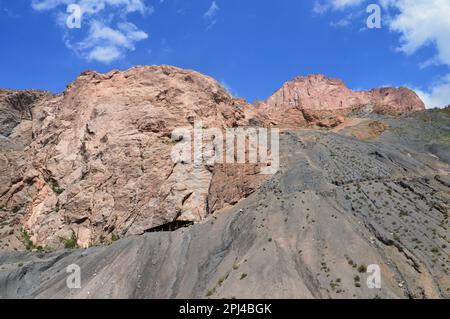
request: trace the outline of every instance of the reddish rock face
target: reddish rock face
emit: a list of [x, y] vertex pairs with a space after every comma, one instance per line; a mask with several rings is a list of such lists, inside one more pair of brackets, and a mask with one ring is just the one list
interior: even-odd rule
[[[0, 171], [19, 172], [5, 179], [0, 195], [0, 213], [9, 216], [20, 216], [20, 224], [31, 236], [32, 241], [37, 245], [54, 247], [62, 244], [62, 240], [76, 236], [79, 246], [87, 246], [110, 241], [112, 237], [139, 234], [152, 228], [176, 221], [200, 221], [213, 212], [238, 201], [250, 193], [265, 177], [259, 174], [257, 167], [244, 166], [239, 168], [196, 166], [190, 163], [174, 162], [171, 153], [176, 142], [172, 140], [171, 133], [177, 128], [193, 128], [194, 123], [202, 121], [204, 127], [221, 129], [238, 126], [263, 125], [264, 120], [254, 107], [242, 100], [232, 98], [214, 79], [196, 72], [167, 66], [134, 68], [123, 72], [115, 71], [104, 74], [93, 72], [84, 72], [61, 94], [38, 101], [25, 110], [16, 110], [14, 103], [4, 103], [5, 114], [12, 114], [6, 125], [2, 125], [10, 143], [17, 134], [29, 137], [26, 148], [15, 155], [0, 146]], [[228, 192], [219, 191], [228, 185]]]
[[413, 112], [425, 110], [425, 106], [423, 102], [414, 91], [404, 87], [396, 88], [389, 87], [385, 88], [375, 89], [365, 93], [369, 95], [371, 103], [374, 107], [374, 111], [381, 114], [396, 115], [403, 113]]
[[286, 83], [266, 101], [259, 105], [259, 109], [268, 116], [273, 125], [290, 127], [295, 126], [313, 124], [328, 127], [336, 126], [342, 122], [344, 116], [353, 110], [364, 108], [385, 114], [398, 114], [406, 112], [420, 111], [425, 109], [425, 105], [414, 92], [406, 88], [385, 88], [368, 91], [352, 91], [339, 79], [328, 78], [323, 75], [311, 75], [296, 78], [292, 81]]
[[23, 227], [36, 245], [56, 247], [75, 235], [80, 246], [86, 246], [108, 242], [114, 237], [138, 234], [173, 221], [196, 222], [204, 220], [207, 215], [234, 204], [254, 191], [266, 178], [258, 165], [246, 164], [196, 165], [182, 161], [175, 162], [170, 156], [175, 143], [170, 133], [179, 128], [193, 128], [194, 123], [201, 121], [204, 128], [224, 128], [248, 126], [266, 127], [270, 124], [291, 127], [313, 124], [324, 127], [332, 127], [342, 123], [349, 112], [363, 107], [380, 113], [395, 114], [421, 110], [425, 107], [415, 93], [405, 88], [389, 88], [360, 92], [350, 90], [339, 80], [317, 75], [297, 78], [287, 83], [257, 109], [243, 100], [233, 98], [213, 79], [197, 72], [168, 66], [150, 66], [106, 73], [84, 72], [59, 95], [36, 91], [0, 91], [0, 222], [6, 222], [14, 228], [0, 231], [0, 243], [18, 238]]

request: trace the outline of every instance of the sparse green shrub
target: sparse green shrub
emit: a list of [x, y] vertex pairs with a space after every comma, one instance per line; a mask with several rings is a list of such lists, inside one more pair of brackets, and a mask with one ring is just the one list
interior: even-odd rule
[[120, 238], [120, 236], [114, 233], [113, 233], [111, 238], [112, 242], [118, 241]]
[[32, 240], [31, 241], [31, 237], [26, 230], [23, 229], [21, 233], [22, 241], [25, 246], [25, 247], [27, 250], [31, 250], [36, 249], [36, 247]]
[[79, 248], [78, 244], [77, 243], [77, 238], [74, 233], [73, 235], [72, 233], [72, 237], [68, 239], [63, 239], [64, 247], [67, 249], [74, 249]]
[[50, 186], [54, 193], [58, 195], [62, 194], [64, 191], [64, 189], [60, 187], [60, 186], [56, 180], [54, 178], [50, 177], [46, 179], [46, 183]]

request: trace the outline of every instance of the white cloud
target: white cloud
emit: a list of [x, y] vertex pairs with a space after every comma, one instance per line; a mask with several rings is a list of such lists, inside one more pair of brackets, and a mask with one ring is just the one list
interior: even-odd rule
[[119, 8], [123, 8], [126, 13], [137, 12], [144, 14], [152, 11], [154, 9], [152, 7], [145, 4], [145, 0], [77, 0], [32, 0], [32, 7], [34, 10], [41, 11], [53, 10], [62, 5], [77, 4], [82, 8], [83, 13], [88, 14], [94, 14], [99, 12], [103, 10], [108, 6]]
[[348, 13], [345, 9], [359, 6], [367, 0], [315, 0], [312, 10], [313, 14], [322, 15], [330, 11], [342, 13], [345, 13], [345, 15], [334, 21], [330, 21], [330, 26], [338, 28], [349, 28], [354, 25], [354, 21], [360, 18], [366, 11], [365, 9]]
[[329, 7], [327, 4], [322, 3], [318, 1], [315, 1], [313, 7], [312, 11], [317, 14], [321, 15], [328, 11]]
[[390, 30], [401, 33], [401, 44], [400, 49], [407, 54], [412, 54], [425, 45], [434, 44], [437, 48], [437, 59], [443, 64], [450, 65], [450, 20], [449, 16], [450, 10], [450, 1], [446, 0], [398, 0], [394, 1], [385, 1], [389, 7], [394, 7], [399, 10], [399, 14], [394, 17], [390, 24]]
[[212, 1], [211, 5], [208, 10], [204, 13], [203, 17], [206, 18], [211, 19], [215, 17], [217, 13], [220, 9], [216, 2], [217, 1]]
[[366, 0], [332, 0], [331, 3], [333, 7], [337, 9], [341, 9], [345, 8], [362, 4]]
[[367, 0], [316, 0], [314, 3], [312, 11], [315, 13], [320, 15], [325, 13], [330, 10], [340, 10], [347, 9], [347, 8], [360, 5], [366, 1]]
[[[125, 57], [127, 52], [135, 50], [135, 44], [148, 38], [148, 33], [138, 29], [136, 25], [127, 21], [127, 15], [131, 13], [137, 13], [144, 15], [153, 13], [153, 7], [146, 5], [145, 0], [80, 0], [76, 1], [72, 0], [32, 0], [32, 9], [39, 11], [45, 11], [58, 10], [57, 19], [58, 25], [64, 28], [64, 40], [67, 47], [71, 49], [80, 56], [90, 61], [95, 61], [103, 63], [110, 63], [114, 61]], [[66, 12], [66, 5], [74, 3], [80, 6], [82, 14], [82, 29], [87, 30], [86, 35], [82, 39], [75, 40], [71, 29], [67, 28], [66, 21], [68, 15]]]
[[148, 36], [145, 32], [138, 30], [136, 26], [129, 22], [118, 23], [116, 30], [98, 21], [92, 21], [87, 37], [83, 41], [76, 43], [73, 47], [76, 51], [81, 53], [84, 57], [91, 61], [93, 60], [104, 63], [109, 63], [123, 57], [127, 50], [131, 51], [135, 50], [135, 43], [148, 38]]
[[100, 46], [95, 46], [92, 50], [88, 52], [86, 56], [88, 60], [94, 60], [105, 63], [109, 63], [120, 58], [123, 54], [114, 46], [108, 46], [104, 47]]
[[[450, 1], [446, 0], [383, 0], [381, 2], [385, 9], [395, 9], [396, 13], [391, 18], [389, 25], [390, 30], [401, 34], [399, 50], [408, 55], [413, 54], [422, 48], [430, 45], [436, 47], [436, 55], [418, 65], [422, 68], [431, 66], [442, 65], [450, 66]], [[427, 91], [416, 90], [423, 99], [427, 107], [442, 107], [450, 104], [450, 73], [439, 81], [431, 85]]]
[[441, 108], [450, 105], [450, 74], [441, 79], [441, 80], [433, 84], [428, 91], [424, 91], [419, 89], [414, 89], [417, 93], [424, 102], [427, 108], [432, 108], [437, 107]]

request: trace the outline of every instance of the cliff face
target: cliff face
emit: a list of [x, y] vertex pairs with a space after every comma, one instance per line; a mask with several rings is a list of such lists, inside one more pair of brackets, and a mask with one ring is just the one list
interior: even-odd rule
[[392, 115], [424, 109], [423, 103], [413, 92], [405, 88], [388, 88], [362, 92], [351, 91], [339, 80], [317, 75], [297, 78], [287, 83], [257, 109], [241, 99], [232, 98], [214, 79], [196, 72], [168, 66], [150, 66], [106, 73], [84, 72], [59, 95], [38, 91], [18, 91], [0, 90], [0, 221], [0, 249], [24, 248], [23, 242], [39, 246], [61, 247], [66, 239], [75, 238], [82, 247], [109, 242], [114, 238], [139, 234], [173, 222], [200, 222], [212, 213], [235, 204], [255, 191], [267, 177], [260, 174], [262, 166], [250, 164], [196, 165], [192, 162], [172, 159], [173, 147], [181, 140], [173, 140], [172, 133], [177, 129], [194, 127], [195, 123], [202, 123], [203, 128], [263, 127], [276, 125], [293, 128], [311, 124], [330, 127], [340, 123], [349, 112], [362, 108]]
[[0, 89], [0, 135], [4, 138], [8, 137], [12, 134], [15, 127], [23, 121], [32, 121], [32, 116], [31, 111], [34, 105], [40, 100], [45, 97], [51, 97], [50, 93], [43, 91], [28, 90], [20, 91], [15, 91], [3, 89]]
[[273, 124], [287, 127], [311, 124], [317, 124], [321, 126], [334, 126], [341, 123], [344, 116], [354, 110], [365, 108], [379, 113], [395, 115], [407, 112], [420, 111], [425, 109], [424, 104], [414, 92], [406, 88], [385, 88], [366, 91], [352, 91], [339, 79], [328, 78], [322, 75], [311, 75], [296, 78], [292, 81], [286, 83], [267, 100], [260, 105], [261, 111], [267, 115]]
[[[62, 239], [76, 237], [79, 245], [86, 246], [110, 241], [112, 237], [140, 234], [147, 230], [178, 220], [198, 222], [202, 220], [210, 213], [227, 205], [230, 200], [233, 204], [252, 192], [261, 179], [257, 168], [244, 166], [221, 173], [225, 169], [172, 161], [171, 154], [174, 144], [170, 134], [177, 128], [192, 128], [195, 122], [202, 121], [204, 127], [217, 128], [244, 126], [262, 121], [254, 108], [241, 100], [234, 99], [213, 79], [195, 72], [166, 66], [156, 67], [137, 67], [124, 72], [115, 71], [105, 74], [86, 72], [76, 79], [61, 95], [49, 97], [25, 111], [17, 110], [8, 103], [11, 112], [26, 112], [26, 121], [9, 121], [3, 130], [16, 132], [25, 131], [30, 138], [26, 148], [20, 151], [20, 160], [4, 160], [0, 162], [0, 169], [14, 175], [10, 177], [0, 193], [0, 206], [7, 216], [15, 216], [36, 245], [62, 246]], [[231, 185], [226, 195], [216, 191], [210, 196], [210, 186], [213, 179], [216, 185]], [[208, 202], [215, 203], [211, 209]]]

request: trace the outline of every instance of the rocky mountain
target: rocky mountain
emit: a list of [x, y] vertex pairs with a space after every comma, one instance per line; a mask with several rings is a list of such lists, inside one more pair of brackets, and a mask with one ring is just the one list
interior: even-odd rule
[[[213, 79], [197, 72], [166, 66], [151, 66], [107, 73], [84, 72], [59, 95], [36, 91], [1, 91], [0, 96], [0, 179], [0, 298], [399, 298], [450, 298], [450, 234], [449, 229], [450, 197], [450, 119], [448, 110], [424, 111], [423, 103], [411, 90], [390, 88], [361, 92], [350, 91], [341, 81], [318, 76], [302, 77], [288, 83], [267, 101], [255, 107], [231, 96]], [[280, 127], [280, 169], [275, 175], [261, 175], [262, 166], [253, 164], [200, 164], [184, 159], [172, 161], [174, 146], [188, 141], [173, 132], [180, 127], [193, 128], [201, 122], [202, 128]], [[69, 289], [67, 285], [67, 267], [74, 264], [81, 268], [81, 289]], [[367, 283], [374, 265], [380, 270], [381, 288], [372, 289]], [[334, 128], [329, 130], [314, 130], [315, 125]]]
[[[232, 98], [215, 80], [199, 73], [166, 66], [156, 67], [136, 67], [124, 72], [115, 71], [105, 74], [85, 71], [61, 94], [54, 96], [37, 92], [9, 92], [2, 101], [3, 117], [1, 131], [5, 133], [7, 147], [1, 149], [0, 171], [4, 172], [0, 200], [2, 222], [6, 227], [0, 237], [0, 247], [4, 249], [21, 248], [17, 238], [22, 227], [35, 246], [63, 247], [63, 242], [76, 237], [78, 245], [84, 247], [109, 242], [114, 238], [143, 233], [153, 228], [177, 221], [199, 222], [214, 211], [235, 203], [253, 191], [262, 180], [257, 166], [228, 167], [224, 165], [213, 167], [204, 165], [196, 167], [191, 163], [173, 162], [171, 152], [176, 141], [172, 141], [172, 131], [182, 127], [192, 128], [196, 122], [202, 121], [203, 127], [221, 128], [254, 125], [263, 125], [263, 117], [257, 113], [256, 109], [242, 100]], [[226, 184], [227, 192], [220, 191]]]
[[309, 124], [313, 124], [326, 127], [332, 127], [342, 123], [347, 115], [353, 111], [363, 109], [383, 114], [398, 115], [398, 114], [424, 110], [425, 106], [416, 93], [404, 87], [375, 89], [368, 91], [351, 91], [340, 79], [329, 78], [322, 75], [300, 76], [291, 81], [287, 82], [266, 101], [259, 104], [260, 109], [267, 114], [273, 125], [289, 127], [303, 126]]

